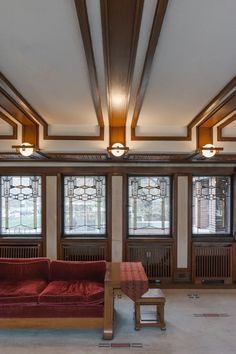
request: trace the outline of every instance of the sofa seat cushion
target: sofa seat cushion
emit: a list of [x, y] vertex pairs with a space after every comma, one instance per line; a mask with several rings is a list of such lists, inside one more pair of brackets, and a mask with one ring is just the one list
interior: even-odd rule
[[48, 283], [43, 280], [39, 280], [35, 279], [37, 280], [11, 281], [1, 281], [0, 284], [0, 303], [16, 303], [37, 302], [38, 300], [38, 296], [46, 287]]
[[83, 303], [87, 304], [90, 303], [103, 303], [104, 297], [104, 286], [102, 283], [85, 281], [54, 281], [50, 282], [44, 291], [40, 294], [39, 301], [41, 303], [75, 303], [79, 302], [80, 304]]

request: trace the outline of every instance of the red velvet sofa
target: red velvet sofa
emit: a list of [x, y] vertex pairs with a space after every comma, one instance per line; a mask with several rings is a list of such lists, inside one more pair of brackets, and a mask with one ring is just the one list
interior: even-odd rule
[[106, 271], [106, 261], [87, 262], [51, 261], [46, 258], [38, 258], [36, 259], [0, 259], [0, 327], [47, 327], [51, 328], [70, 327], [76, 327], [103, 328], [104, 300], [104, 279]]

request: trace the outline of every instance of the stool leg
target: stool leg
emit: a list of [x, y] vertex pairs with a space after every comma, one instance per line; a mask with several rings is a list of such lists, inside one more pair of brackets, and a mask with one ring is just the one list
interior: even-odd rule
[[141, 325], [141, 317], [140, 308], [140, 304], [135, 302], [135, 330], [140, 330], [141, 326], [140, 323]]
[[164, 304], [161, 304], [158, 306], [159, 308], [160, 324], [160, 326], [161, 330], [166, 330], [166, 327], [164, 319]]

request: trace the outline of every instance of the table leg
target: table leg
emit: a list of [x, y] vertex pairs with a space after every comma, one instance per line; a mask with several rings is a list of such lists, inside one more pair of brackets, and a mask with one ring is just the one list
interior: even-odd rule
[[104, 324], [103, 339], [107, 340], [111, 340], [113, 337], [113, 327], [114, 307], [114, 292], [112, 287], [108, 285], [105, 285], [104, 305]]

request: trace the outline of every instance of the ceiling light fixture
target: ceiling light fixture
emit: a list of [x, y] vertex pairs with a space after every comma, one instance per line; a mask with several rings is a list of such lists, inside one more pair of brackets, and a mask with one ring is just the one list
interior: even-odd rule
[[119, 143], [114, 143], [112, 146], [107, 148], [107, 151], [115, 157], [119, 157], [123, 156], [123, 155], [128, 153], [129, 149], [129, 148], [124, 146], [123, 144]]
[[32, 155], [34, 151], [37, 151], [38, 149], [38, 148], [31, 144], [27, 142], [25, 142], [20, 145], [17, 145], [11, 146], [16, 149], [16, 151], [22, 154], [23, 156], [28, 157]]
[[223, 148], [220, 148], [216, 147], [212, 144], [208, 144], [204, 145], [201, 149], [201, 152], [204, 157], [209, 158], [213, 157], [216, 153], [223, 150]]

